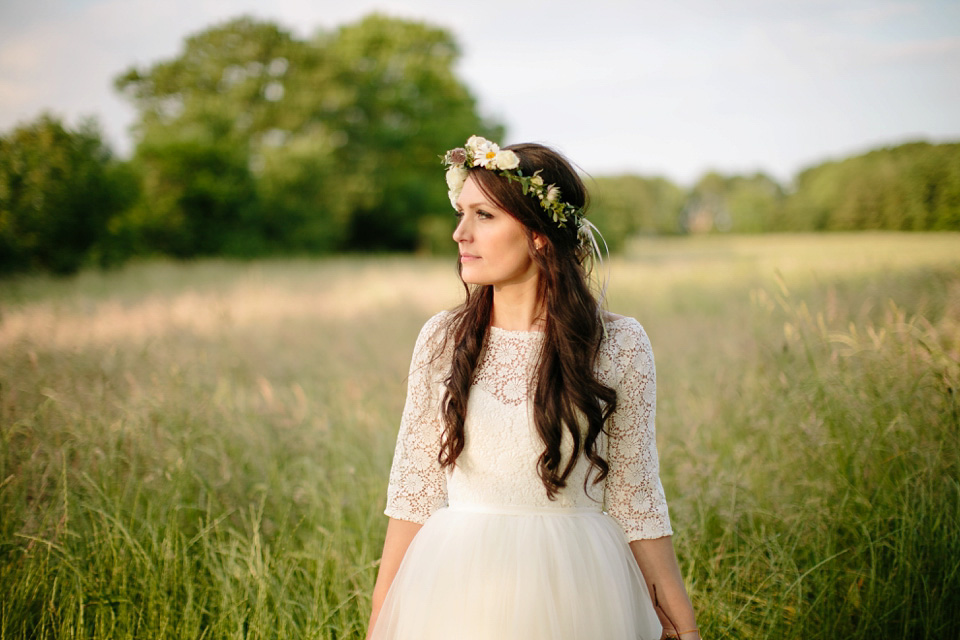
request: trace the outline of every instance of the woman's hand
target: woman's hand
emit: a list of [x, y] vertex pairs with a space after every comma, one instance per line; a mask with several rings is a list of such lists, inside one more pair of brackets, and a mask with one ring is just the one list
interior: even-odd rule
[[699, 634], [693, 608], [685, 589], [670, 536], [660, 538], [630, 542], [630, 547], [647, 584], [648, 589], [656, 611], [664, 628], [661, 638], [678, 638], [682, 640], [699, 640]]

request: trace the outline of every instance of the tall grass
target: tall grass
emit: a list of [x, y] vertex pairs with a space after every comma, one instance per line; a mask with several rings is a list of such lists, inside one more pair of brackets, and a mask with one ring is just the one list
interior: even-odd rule
[[[345, 258], [321, 261], [144, 263], [106, 274], [88, 272], [69, 280], [21, 278], [0, 285], [0, 638], [123, 637], [362, 638], [385, 522], [381, 513], [410, 352], [418, 327], [430, 313], [458, 299], [451, 265], [430, 260]], [[956, 235], [848, 235], [640, 241], [612, 267], [611, 309], [640, 317], [655, 344], [659, 376], [659, 445], [680, 559], [706, 638], [939, 638], [960, 636], [960, 403], [960, 262]]]
[[[697, 453], [714, 460], [709, 473], [701, 474], [689, 540], [685, 545], [699, 588], [711, 593], [721, 606], [712, 611], [716, 633], [722, 637], [813, 638], [843, 637], [924, 638], [955, 637], [960, 631], [960, 424], [957, 315], [934, 325], [889, 301], [880, 321], [836, 327], [790, 297], [785, 287], [775, 302], [758, 293], [760, 305], [784, 319], [783, 335], [732, 387], [717, 416], [718, 430], [700, 440]], [[960, 311], [960, 288], [954, 283], [953, 306]]]

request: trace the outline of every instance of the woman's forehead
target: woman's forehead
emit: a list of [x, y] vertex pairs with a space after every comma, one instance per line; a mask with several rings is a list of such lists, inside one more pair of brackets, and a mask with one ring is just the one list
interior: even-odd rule
[[471, 175], [466, 181], [457, 200], [458, 207], [463, 208], [491, 207], [501, 209], [498, 205], [481, 190], [475, 180]]

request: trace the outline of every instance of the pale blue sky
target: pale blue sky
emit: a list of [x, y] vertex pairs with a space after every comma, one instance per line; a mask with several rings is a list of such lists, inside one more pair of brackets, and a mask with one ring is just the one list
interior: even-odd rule
[[595, 1], [585, 2], [498, 0], [456, 3], [449, 0], [269, 0], [0, 0], [0, 131], [49, 109], [75, 123], [81, 115], [97, 115], [115, 149], [129, 151], [133, 110], [112, 91], [112, 78], [132, 64], [144, 65], [175, 55], [186, 35], [244, 13], [274, 20], [300, 36], [353, 21], [372, 11], [427, 21], [451, 29], [462, 46], [461, 76], [479, 99], [482, 111], [508, 124], [508, 142], [532, 140], [553, 143], [593, 175], [620, 172], [658, 173], [688, 183], [710, 167], [726, 172], [765, 170], [785, 180], [801, 168], [824, 160], [913, 139], [960, 141], [960, 0], [759, 0]]

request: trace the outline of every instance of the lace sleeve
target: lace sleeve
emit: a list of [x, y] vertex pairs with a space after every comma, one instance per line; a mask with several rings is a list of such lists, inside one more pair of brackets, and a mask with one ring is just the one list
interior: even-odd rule
[[433, 317], [422, 328], [416, 343], [408, 377], [408, 389], [388, 485], [386, 514], [390, 517], [422, 524], [437, 509], [447, 503], [446, 475], [437, 460], [442, 427], [439, 411], [440, 393], [444, 367], [438, 365], [444, 358], [436, 357], [438, 345], [443, 339], [444, 312]]
[[602, 345], [600, 355], [601, 365], [614, 373], [614, 380], [617, 396], [617, 409], [608, 422], [608, 438], [607, 458], [609, 470], [605, 491], [605, 502], [608, 513], [618, 521], [629, 540], [658, 538], [672, 534], [664, 492], [659, 477], [659, 467], [655, 435], [656, 390], [655, 369], [652, 347], [644, 330], [638, 322], [629, 318], [617, 322], [611, 328], [608, 338]]

